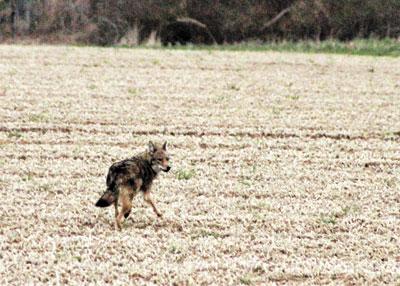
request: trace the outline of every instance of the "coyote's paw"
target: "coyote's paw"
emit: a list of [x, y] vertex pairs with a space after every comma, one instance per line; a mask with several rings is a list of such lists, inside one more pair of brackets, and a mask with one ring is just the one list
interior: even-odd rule
[[122, 231], [122, 227], [120, 222], [115, 222], [115, 226], [114, 227], [115, 231]]

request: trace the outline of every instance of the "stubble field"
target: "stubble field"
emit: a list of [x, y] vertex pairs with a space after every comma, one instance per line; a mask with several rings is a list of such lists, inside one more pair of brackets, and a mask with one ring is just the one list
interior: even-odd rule
[[[47, 284], [182, 285], [335, 284], [399, 284], [400, 278], [400, 60], [396, 58], [293, 54], [269, 52], [227, 52], [2, 45], [0, 51], [0, 285]], [[168, 141], [172, 160], [172, 171], [161, 175], [154, 184], [153, 197], [164, 218], [159, 220], [139, 195], [134, 200], [134, 208], [121, 233], [113, 230], [113, 209], [96, 209], [93, 205], [105, 188], [105, 176], [110, 165], [145, 149], [149, 140]]]

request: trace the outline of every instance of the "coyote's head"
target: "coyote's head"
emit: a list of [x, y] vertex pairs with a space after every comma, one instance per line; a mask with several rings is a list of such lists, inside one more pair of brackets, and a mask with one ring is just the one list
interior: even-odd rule
[[151, 158], [150, 160], [151, 166], [154, 171], [154, 172], [158, 173], [161, 171], [168, 172], [171, 168], [169, 165], [169, 157], [167, 153], [167, 142], [164, 142], [162, 146], [157, 145], [150, 141], [149, 144], [149, 153]]

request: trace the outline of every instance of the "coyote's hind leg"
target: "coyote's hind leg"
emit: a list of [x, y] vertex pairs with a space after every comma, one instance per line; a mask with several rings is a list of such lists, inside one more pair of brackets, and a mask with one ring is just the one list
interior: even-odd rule
[[120, 195], [119, 199], [121, 200], [121, 204], [122, 206], [121, 210], [117, 215], [116, 219], [118, 226], [119, 229], [121, 229], [121, 225], [124, 220], [128, 217], [131, 211], [132, 207], [133, 192], [132, 188], [128, 186], [125, 186], [121, 188]]
[[115, 230], [121, 230], [121, 225], [119, 221], [118, 220], [119, 213], [118, 208], [118, 200], [119, 199], [115, 200], [114, 204], [115, 212]]

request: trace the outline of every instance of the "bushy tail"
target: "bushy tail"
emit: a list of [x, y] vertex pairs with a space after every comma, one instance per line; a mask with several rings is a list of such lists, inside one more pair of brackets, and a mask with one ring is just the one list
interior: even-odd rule
[[115, 193], [109, 190], [107, 190], [100, 198], [96, 203], [95, 206], [98, 207], [107, 207], [111, 205], [116, 199], [116, 197]]

